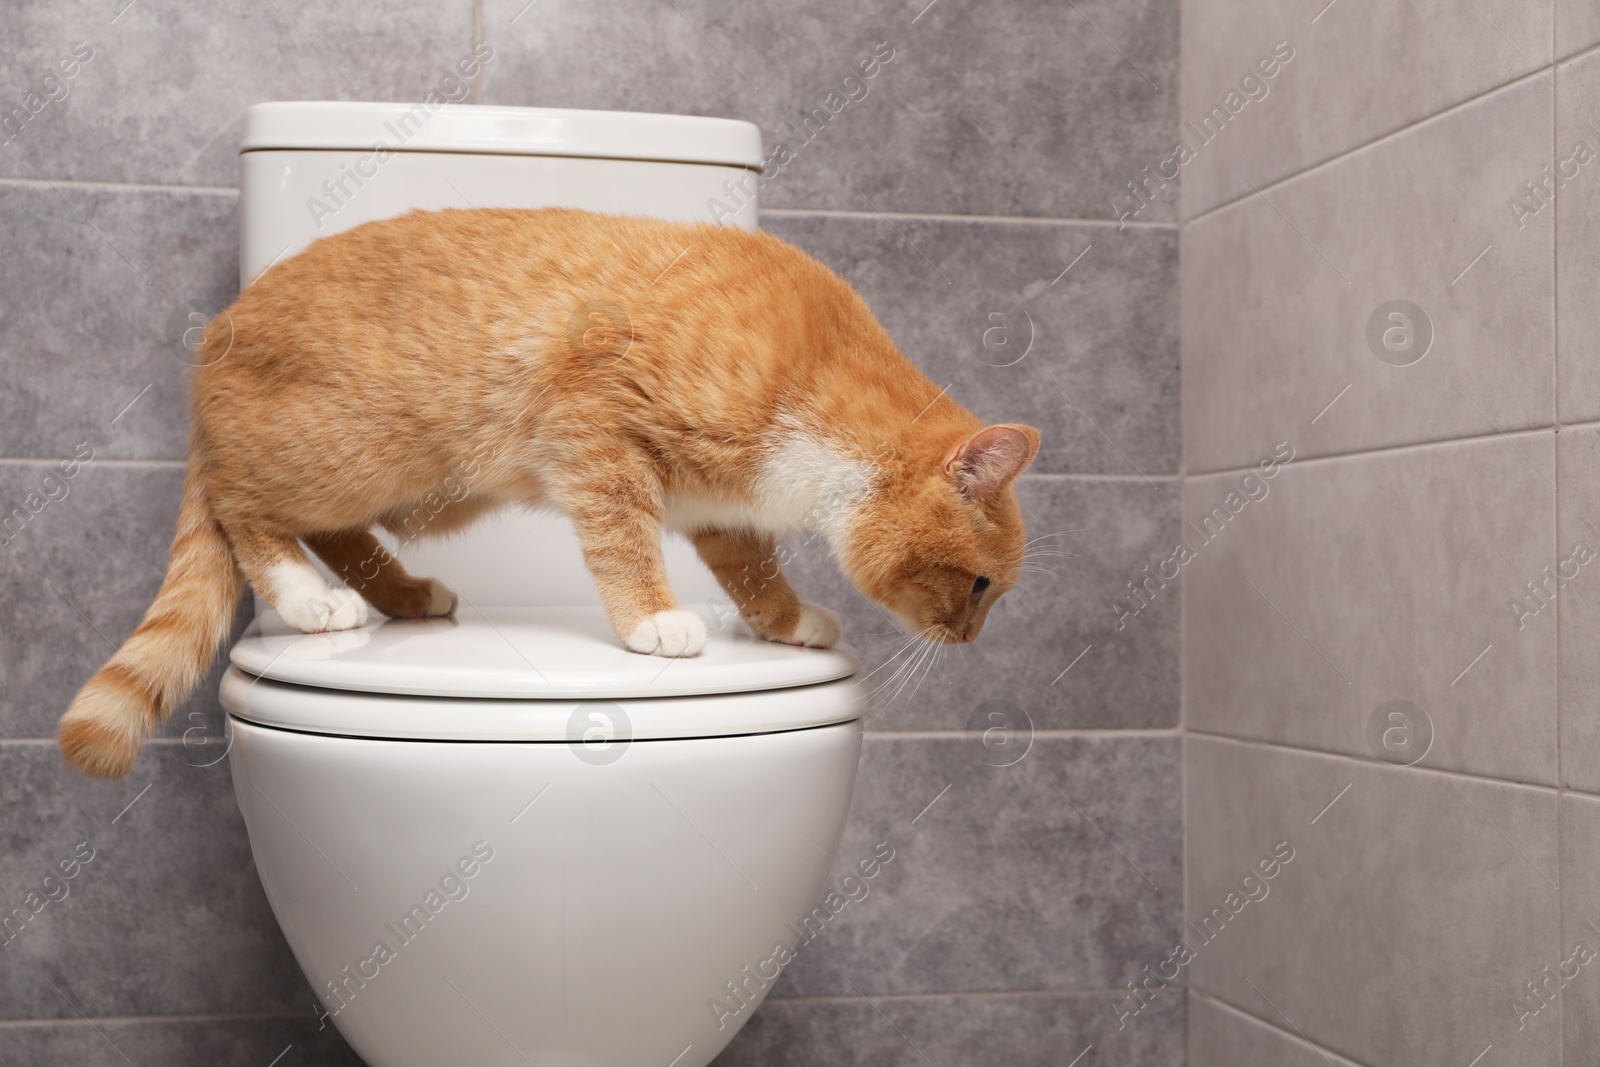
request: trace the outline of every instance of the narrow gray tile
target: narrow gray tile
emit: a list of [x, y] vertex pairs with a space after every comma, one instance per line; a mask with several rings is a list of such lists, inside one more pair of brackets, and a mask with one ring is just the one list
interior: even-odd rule
[[1036, 425], [1044, 435], [1034, 473], [1105, 473], [1138, 477], [1177, 473], [1179, 460], [1177, 293], [1177, 234], [1174, 230], [976, 222], [768, 215], [762, 226], [820, 259], [858, 289], [909, 360], [985, 421], [1017, 421]]
[[1184, 232], [1182, 294], [1184, 447], [1190, 473], [1246, 466], [1284, 438], [1309, 456], [1551, 425], [1553, 421], [1553, 209], [1529, 198], [1529, 211], [1514, 216], [1510, 207], [1523, 183], [1541, 178], [1550, 159], [1551, 84], [1536, 77], [1201, 220]]
[[1463, 1067], [1493, 1044], [1497, 1061], [1532, 1066], [1560, 1063], [1560, 1025], [1519, 1028], [1508, 1005], [1529, 978], [1557, 957], [1559, 935], [1558, 807], [1555, 792], [1243, 742], [1190, 737], [1185, 762], [1188, 979], [1191, 987], [1275, 1020], [1314, 1043], [1366, 1064], [1405, 1064], [1409, 1067]]
[[[1195, 155], [1182, 172], [1184, 215], [1188, 217], [1282, 177], [1337, 155], [1550, 63], [1553, 7], [1549, 1], [1479, 0], [1465, 6], [1442, 0], [1376, 7], [1325, 0], [1293, 7], [1270, 0], [1189, 0], [1184, 6], [1182, 55], [1184, 120], [1201, 128], [1199, 137], [1186, 128], [1184, 139]], [[1259, 72], [1256, 63], [1282, 41], [1294, 55], [1271, 79], [1246, 78]], [[1221, 116], [1201, 127], [1216, 108]]]
[[[769, 153], [782, 141], [794, 154], [761, 193], [766, 206], [923, 213], [1108, 218], [1113, 194], [1168, 152], [1177, 117], [1177, 5], [1159, 0], [1114, 4], [1096, 0], [1065, 6], [1035, 0], [982, 9], [916, 0], [875, 8], [828, 0], [719, 7], [697, 0], [658, 6], [549, 0], [492, 0], [485, 7], [485, 33], [497, 56], [485, 69], [487, 103], [690, 113], [745, 119], [760, 124]], [[881, 42], [893, 55], [867, 79], [859, 75]], [[1171, 220], [1175, 214], [1173, 189], [1145, 217]]]
[[797, 541], [785, 570], [802, 596], [842, 613], [847, 641], [864, 655], [865, 686], [875, 694], [867, 729], [879, 731], [989, 729], [991, 710], [1013, 718], [1019, 746], [1033, 729], [1177, 727], [1179, 694], [1179, 583], [1150, 578], [1146, 606], [1134, 612], [1129, 583], [1143, 583], [1181, 540], [1178, 483], [1026, 477], [1017, 484], [1029, 538], [1037, 538], [1021, 585], [1000, 600], [975, 643], [920, 656], [898, 624], [853, 589], [819, 540]]
[[[56, 722], [77, 691], [137, 625], [163, 581], [181, 493], [183, 471], [175, 466], [115, 465], [92, 460], [67, 478], [58, 464], [0, 463], [0, 512], [6, 523], [0, 536], [0, 601], [30, 608], [0, 614], [0, 736], [54, 738]], [[216, 694], [224, 657], [220, 657], [188, 702], [176, 710], [163, 733], [186, 738], [191, 762], [211, 762], [222, 752], [223, 720]], [[249, 610], [241, 610], [234, 632], [243, 626]]]
[[[1536, 187], [1518, 190], [1518, 200], [1532, 206], [1553, 196], [1557, 203], [1556, 305], [1559, 322], [1559, 410], [1564, 423], [1600, 418], [1600, 368], [1593, 356], [1600, 341], [1600, 309], [1593, 298], [1593, 282], [1600, 270], [1600, 109], [1594, 104], [1600, 91], [1600, 52], [1559, 67], [1556, 72], [1557, 128], [1552, 176], [1530, 175]], [[1594, 12], [1595, 28], [1600, 33], [1600, 8], [1583, 5]]]
[[1550, 970], [1526, 975], [1526, 984], [1511, 993], [1509, 1012], [1529, 1028], [1549, 1029], [1563, 1026], [1567, 1064], [1585, 1063], [1600, 1044], [1600, 998], [1595, 990], [1600, 983], [1600, 798], [1568, 794], [1562, 797], [1562, 937], [1559, 950], [1540, 962]]
[[821, 1063], [841, 1067], [924, 1067], [928, 1064], [1004, 1064], [1008, 1067], [1063, 1067], [1075, 1058], [1104, 1067], [1182, 1067], [1184, 1010], [1182, 995], [1162, 995], [1137, 1026], [1118, 1031], [1107, 994], [1042, 994], [799, 1000], [768, 1000], [714, 1064], [718, 1067], [807, 1067]]
[[1538, 572], [1527, 575], [1529, 584], [1516, 591], [1519, 617], [1530, 627], [1558, 610], [1560, 622], [1560, 722], [1561, 778], [1567, 786], [1600, 793], [1600, 660], [1596, 654], [1594, 636], [1600, 629], [1600, 426], [1565, 429], [1558, 435], [1560, 503], [1560, 526], [1555, 559], [1547, 558]]
[[[8, 963], [0, 969], [0, 1016], [11, 1019], [157, 1015], [304, 1010], [310, 1018], [315, 1002], [279, 931], [258, 880], [226, 761], [205, 769], [188, 764], [184, 745], [168, 741], [151, 745], [127, 779], [110, 782], [86, 779], [67, 769], [52, 743], [0, 743], [0, 836], [7, 860], [0, 870], [0, 908], [15, 921], [19, 907], [25, 917], [3, 949]], [[89, 856], [68, 880], [60, 864]]]
[[977, 739], [889, 739], [868, 736], [832, 882], [836, 886], [884, 841], [895, 851], [858, 901], [852, 902], [803, 946], [779, 983], [775, 995], [830, 995], [1114, 987], [1136, 975], [1144, 962], [1159, 960], [1177, 934], [1181, 877], [1178, 742], [1171, 738], [1036, 739], [1029, 754], [1009, 767], [992, 767]]
[[170, 1067], [213, 1067], [220, 1063], [286, 1067], [362, 1067], [362, 1063], [330, 1026], [320, 1031], [308, 1012], [307, 1018], [96, 1019], [91, 1022], [79, 1019], [54, 1023], [0, 1026], [0, 1060], [12, 1067], [55, 1067], [69, 1063], [77, 1067], [126, 1067], [130, 1062], [138, 1065], [161, 1064]]
[[[472, 8], [464, 3], [442, 5], [410, 0], [377, 8], [344, 0], [318, 4], [297, 0], [262, 5], [230, 0], [202, 7], [144, 2], [107, 4], [70, 0], [48, 5], [15, 5], [7, 11], [8, 48], [0, 61], [0, 80], [11, 87], [0, 103], [0, 114], [21, 108], [25, 120], [0, 150], [0, 176], [236, 186], [243, 112], [250, 104], [276, 99], [423, 100], [432, 89], [465, 101], [468, 86], [446, 80], [472, 49]], [[71, 66], [78, 47], [93, 57]], [[63, 60], [76, 72], [64, 79]]]
[[1270, 1028], [1256, 1019], [1218, 1001], [1191, 991], [1188, 1000], [1187, 1025], [1187, 1067], [1360, 1067], [1350, 1061], [1309, 1044], [1281, 1029]]
[[1185, 493], [1186, 543], [1196, 557], [1184, 568], [1186, 606], [1185, 704], [1190, 728], [1394, 760], [1416, 760], [1417, 749], [1394, 750], [1390, 701], [1411, 702], [1404, 713], [1419, 724], [1431, 721], [1431, 743], [1422, 764], [1554, 785], [1557, 777], [1555, 611], [1536, 610], [1525, 584], [1542, 578], [1554, 538], [1554, 433], [1544, 432], [1289, 465], [1270, 480], [1256, 475], [1217, 475], [1190, 479]]
[[237, 293], [237, 196], [0, 183], [0, 224], [12, 239], [0, 265], [0, 357], [8, 368], [8, 388], [0, 392], [0, 457], [63, 457], [85, 443], [101, 457], [182, 459], [186, 452], [188, 382], [193, 355], [181, 346], [193, 310], [202, 326]]

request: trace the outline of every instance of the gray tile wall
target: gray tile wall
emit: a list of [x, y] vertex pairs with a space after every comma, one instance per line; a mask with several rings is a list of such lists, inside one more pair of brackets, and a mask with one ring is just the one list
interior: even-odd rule
[[[1182, 683], [1185, 741], [1188, 1056], [1192, 1067], [1326, 1064], [1411, 1067], [1594, 1062], [1600, 918], [1597, 690], [1600, 556], [1600, 377], [1595, 371], [1594, 235], [1600, 225], [1600, 110], [1594, 103], [1600, 29], [1589, 3], [1364, 4], [1191, 0], [1184, 6], [1184, 119], [1199, 115], [1274, 40], [1292, 40], [1296, 55], [1185, 169], [1181, 233], [1185, 585]], [[1257, 464], [1282, 443], [1296, 458], [1268, 476]], [[1266, 880], [1259, 866], [1281, 844], [1296, 857]]]
[[[1181, 533], [1177, 183], [1150, 178], [1178, 122], [1178, 7], [1170, 0], [1026, 2], [987, 8], [923, 0], [867, 8], [837, 0], [735, 5], [499, 0], [373, 5], [297, 0], [199, 7], [163, 0], [36, 5], [0, 0], [2, 116], [19, 106], [27, 116], [0, 150], [0, 365], [0, 502], [7, 509], [50, 487], [53, 499], [0, 552], [0, 706], [0, 908], [16, 905], [81, 841], [95, 848], [64, 899], [45, 908], [0, 954], [0, 1063], [353, 1064], [333, 1030], [318, 1031], [313, 999], [266, 909], [227, 780], [213, 680], [179, 714], [126, 781], [91, 783], [65, 772], [48, 738], [74, 688], [133, 626], [161, 578], [183, 464], [187, 373], [177, 342], [188, 309], [219, 310], [234, 294], [237, 255], [235, 154], [243, 108], [269, 98], [420, 99], [481, 39], [496, 51], [470, 97], [478, 102], [695, 113], [750, 118], [796, 154], [764, 191], [764, 225], [832, 264], [862, 290], [907, 353], [979, 415], [1040, 425], [1045, 449], [1020, 489], [1038, 544], [1026, 587], [1007, 599], [979, 644], [908, 666], [888, 622], [848, 588], [814, 545], [797, 545], [797, 583], [842, 610], [881, 687], [840, 863], [887, 839], [898, 855], [874, 890], [804, 955], [720, 1062], [738, 1064], [1182, 1065], [1186, 1007], [1181, 979], [1135, 998], [1129, 991], [1179, 934], [1183, 886], [1178, 581], [1148, 577]], [[882, 41], [894, 54], [862, 89], [844, 80]], [[94, 456], [62, 489], [44, 480], [61, 457]]]

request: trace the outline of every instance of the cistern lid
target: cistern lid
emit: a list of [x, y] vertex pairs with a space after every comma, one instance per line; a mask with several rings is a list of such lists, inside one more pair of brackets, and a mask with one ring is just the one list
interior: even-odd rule
[[456, 619], [378, 620], [357, 630], [305, 635], [287, 626], [275, 613], [264, 610], [230, 651], [231, 663], [250, 675], [293, 684], [346, 691], [438, 697], [545, 700], [647, 698], [767, 691], [815, 684], [851, 676], [860, 662], [849, 648], [805, 649], [755, 639], [736, 622], [705, 611], [709, 638], [700, 656], [677, 659], [640, 655], [621, 647], [603, 613], [597, 608], [567, 607], [463, 609]]
[[562, 156], [715, 164], [758, 168], [763, 165], [760, 128], [746, 121], [707, 117], [612, 111], [470, 105], [319, 101], [257, 103], [246, 110], [241, 151], [284, 150], [372, 150]]

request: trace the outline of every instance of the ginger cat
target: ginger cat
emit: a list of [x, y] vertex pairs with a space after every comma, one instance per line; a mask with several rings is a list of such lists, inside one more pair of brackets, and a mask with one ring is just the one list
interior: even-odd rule
[[[756, 635], [772, 640], [827, 648], [840, 638], [840, 623], [828, 609], [802, 602], [776, 567], [776, 537], [802, 529], [818, 529], [859, 591], [891, 611], [912, 634], [947, 643], [973, 640], [997, 598], [1017, 583], [1024, 553], [1024, 527], [1011, 483], [1037, 453], [1039, 434], [1025, 425], [984, 426], [903, 357], [861, 299], [839, 276], [777, 237], [738, 229], [547, 209], [416, 212], [330, 236], [263, 273], [207, 331], [193, 383], [190, 459], [167, 578], [139, 627], [80, 691], [60, 722], [59, 745], [71, 766], [107, 778], [126, 774], [146, 737], [195, 686], [228, 631], [245, 581], [290, 624], [307, 632], [362, 626], [369, 604], [390, 617], [451, 615], [458, 599], [441, 581], [408, 575], [371, 534], [375, 524], [397, 532], [427, 498], [431, 514], [451, 473], [470, 468], [470, 483], [427, 522], [427, 534], [445, 534], [508, 502], [559, 509], [572, 519], [610, 620], [627, 649], [662, 656], [694, 656], [706, 640], [701, 617], [679, 608], [664, 573], [662, 529], [686, 533]], [[308, 562], [303, 543], [354, 588], [331, 587]]]

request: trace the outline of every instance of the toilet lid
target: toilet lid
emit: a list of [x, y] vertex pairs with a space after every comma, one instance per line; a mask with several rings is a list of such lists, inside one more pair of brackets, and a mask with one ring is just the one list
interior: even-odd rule
[[721, 618], [704, 609], [708, 635], [704, 650], [696, 657], [673, 659], [635, 654], [621, 647], [601, 609], [584, 607], [496, 608], [470, 609], [464, 605], [455, 619], [375, 620], [356, 630], [306, 635], [290, 628], [274, 613], [264, 608], [230, 652], [232, 665], [249, 675], [297, 685], [352, 692], [458, 698], [547, 700], [675, 697], [780, 690], [846, 678], [857, 671], [860, 661], [850, 648], [804, 649], [756, 639], [734, 618]]

